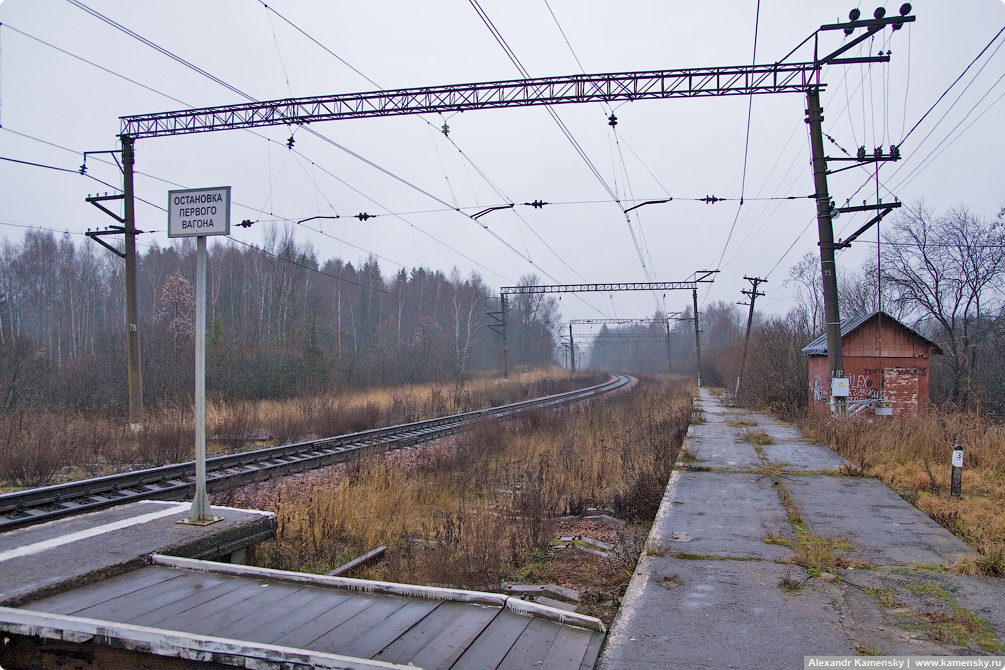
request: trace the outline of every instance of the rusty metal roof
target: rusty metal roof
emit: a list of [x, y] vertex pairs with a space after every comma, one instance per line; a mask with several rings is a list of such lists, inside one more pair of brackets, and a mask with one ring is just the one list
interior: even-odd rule
[[[934, 349], [936, 354], [942, 354], [940, 347], [894, 317], [882, 311], [874, 311], [874, 312], [856, 316], [841, 321], [841, 333], [842, 339], [875, 318], [884, 318], [904, 329]], [[807, 356], [827, 356], [828, 352], [826, 338], [826, 333], [824, 333], [803, 348], [802, 353]]]

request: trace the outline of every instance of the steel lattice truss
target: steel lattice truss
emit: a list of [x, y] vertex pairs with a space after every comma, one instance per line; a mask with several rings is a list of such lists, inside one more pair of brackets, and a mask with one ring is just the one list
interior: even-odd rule
[[524, 286], [504, 287], [500, 288], [500, 294], [515, 295], [590, 292], [648, 291], [685, 290], [693, 290], [697, 288], [699, 281], [686, 281], [684, 282], [652, 282], [630, 283], [584, 284]]
[[798, 92], [824, 87], [814, 77], [820, 65], [805, 62], [582, 75], [577, 75], [415, 88], [278, 100], [121, 117], [121, 135], [136, 138], [151, 137], [278, 125], [302, 125], [321, 121], [481, 109], [576, 103]]
[[[664, 323], [664, 320], [656, 320], [652, 318], [598, 318], [594, 319], [573, 319], [568, 322], [571, 324], [578, 324], [593, 325], [604, 324], [617, 325], [640, 324], [652, 324], [656, 323], [660, 324]], [[672, 313], [676, 315], [680, 313]], [[670, 314], [666, 316], [669, 318]]]

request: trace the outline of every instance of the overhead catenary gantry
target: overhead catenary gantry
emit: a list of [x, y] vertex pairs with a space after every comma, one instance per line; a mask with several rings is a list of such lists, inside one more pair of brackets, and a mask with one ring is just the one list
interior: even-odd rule
[[[506, 315], [509, 295], [533, 295], [593, 292], [652, 291], [691, 290], [694, 302], [694, 318], [696, 338], [697, 380], [698, 386], [701, 386], [701, 359], [698, 320], [697, 291], [698, 285], [704, 283], [712, 283], [719, 270], [700, 270], [695, 272], [693, 280], [678, 282], [642, 282], [553, 285], [526, 285], [500, 288], [501, 316], [501, 332], [503, 340], [504, 368], [504, 376], [508, 379], [508, 365], [506, 345]], [[668, 352], [669, 350], [669, 320], [667, 327]], [[575, 371], [574, 358], [571, 370]], [[572, 335], [570, 322], [570, 341]]]
[[[885, 17], [885, 8], [876, 9], [873, 19], [860, 19], [860, 11], [854, 9], [848, 22], [824, 25], [802, 44], [814, 39], [812, 61], [786, 63], [790, 54], [771, 64], [574, 75], [295, 98], [121, 117], [122, 153], [131, 155], [135, 139], [280, 125], [295, 126], [333, 120], [561, 104], [788, 93], [804, 93], [807, 97], [807, 120], [810, 130], [827, 327], [828, 361], [831, 378], [842, 376], [842, 362], [833, 233], [831, 218], [834, 207], [827, 189], [827, 168], [822, 139], [821, 70], [825, 65], [889, 62], [889, 52], [860, 57], [841, 57], [844, 53], [890, 25], [895, 30], [914, 20], [909, 3], [901, 6], [900, 16]], [[843, 30], [849, 39], [859, 29], [865, 30], [826, 56], [818, 57], [820, 32]], [[125, 211], [133, 210], [132, 161], [123, 160]], [[134, 377], [132, 349], [137, 353], [135, 375], [139, 376], [138, 333], [130, 338], [130, 379]], [[127, 239], [136, 234], [135, 222], [128, 215], [123, 231]], [[602, 291], [619, 290], [599, 283], [594, 290]], [[131, 396], [140, 384], [130, 385]], [[134, 262], [135, 251], [125, 260]], [[138, 325], [129, 323], [131, 333]]]
[[482, 109], [580, 103], [800, 92], [813, 85], [814, 64], [805, 62], [599, 74], [588, 74], [412, 88], [267, 101], [121, 117], [121, 134], [134, 139], [278, 125], [301, 125], [332, 120], [465, 111]]
[[[679, 312], [666, 313], [664, 320], [659, 320], [652, 318], [600, 318], [574, 319], [569, 321], [569, 349], [574, 352], [574, 334], [572, 330], [574, 324], [585, 325], [608, 325], [661, 324], [665, 324], [666, 328], [667, 362], [667, 373], [672, 372], [672, 359], [670, 335], [670, 318], [679, 316]], [[573, 353], [573, 362], [572, 371], [575, 372], [574, 355]], [[589, 335], [595, 338], [601, 337], [598, 335]], [[633, 336], [638, 335], [633, 332]]]

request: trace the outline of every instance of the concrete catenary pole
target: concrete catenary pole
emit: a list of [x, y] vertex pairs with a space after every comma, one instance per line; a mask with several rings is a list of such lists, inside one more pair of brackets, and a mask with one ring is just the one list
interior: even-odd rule
[[[823, 110], [820, 104], [819, 88], [813, 87], [807, 91], [806, 122], [809, 126], [816, 201], [822, 278], [824, 298], [824, 309], [829, 375], [831, 379], [843, 377], [843, 356], [840, 325], [832, 215], [832, 207], [827, 184], [827, 171], [822, 132]], [[845, 407], [845, 397], [836, 398], [831, 394], [831, 412], [842, 414]]]
[[569, 345], [571, 368], [571, 372], [574, 373], [576, 372], [576, 367], [575, 352], [573, 334], [573, 327], [570, 321], [569, 328]]
[[135, 158], [133, 137], [121, 135], [124, 203], [124, 247], [127, 339], [127, 365], [129, 404], [129, 420], [131, 428], [137, 432], [142, 430], [144, 417], [142, 392], [137, 289], [137, 263], [135, 239], [136, 235], [133, 176]]

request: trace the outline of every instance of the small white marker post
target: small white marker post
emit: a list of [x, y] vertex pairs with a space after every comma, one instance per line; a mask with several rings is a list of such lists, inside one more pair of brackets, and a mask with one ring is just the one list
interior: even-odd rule
[[222, 187], [169, 192], [169, 237], [197, 237], [195, 289], [195, 408], [196, 490], [188, 517], [178, 523], [207, 525], [223, 519], [212, 515], [206, 488], [205, 386], [206, 302], [206, 274], [207, 256], [206, 235], [229, 235], [230, 191], [228, 187]]
[[952, 455], [951, 488], [950, 497], [960, 499], [962, 496], [961, 490], [962, 486], [963, 450], [962, 445], [956, 445], [953, 450]]

